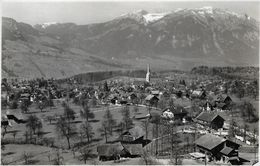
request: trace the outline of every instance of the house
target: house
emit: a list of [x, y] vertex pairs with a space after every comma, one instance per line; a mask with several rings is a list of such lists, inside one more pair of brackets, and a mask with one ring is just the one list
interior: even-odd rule
[[125, 153], [120, 155], [123, 157], [139, 157], [141, 156], [143, 152], [143, 148], [142, 144], [127, 144], [123, 143], [122, 146], [124, 147], [124, 151]]
[[97, 150], [99, 158], [99, 160], [104, 161], [109, 160], [113, 160], [117, 159], [119, 155], [123, 153], [124, 148], [120, 142], [118, 142], [114, 144], [105, 144], [97, 146]]
[[223, 126], [225, 119], [219, 115], [212, 112], [203, 112], [205, 111], [201, 112], [196, 118], [195, 121], [200, 124], [203, 125], [205, 125], [213, 129], [217, 130], [223, 127]]
[[157, 106], [157, 104], [159, 100], [160, 99], [156, 96], [154, 95], [149, 94], [151, 95], [148, 95], [145, 99], [146, 104], [150, 105], [151, 106]]
[[206, 92], [203, 90], [194, 90], [191, 95], [192, 99], [193, 98], [205, 99], [206, 97]]
[[226, 103], [224, 104], [229, 105], [232, 101], [231, 97], [225, 94], [220, 94], [214, 98], [216, 103]]
[[203, 103], [202, 102], [201, 108], [202, 106], [202, 109], [206, 111], [210, 111], [214, 110], [214, 105], [213, 107], [214, 103], [207, 101]]
[[138, 126], [133, 127], [135, 128], [131, 128], [131, 129], [124, 132], [119, 136], [118, 141], [125, 142], [133, 142], [138, 139], [142, 137], [142, 139], [145, 134], [142, 128]]
[[238, 165], [242, 163], [248, 161], [238, 156], [240, 155], [238, 153], [238, 147], [239, 149], [240, 145], [234, 142], [218, 136], [216, 136], [212, 134], [207, 134], [202, 136], [195, 141], [196, 147], [198, 152], [202, 154], [205, 154], [207, 160], [210, 161], [219, 161], [222, 163], [229, 163]]
[[154, 90], [150, 92], [152, 93], [151, 94], [157, 97], [158, 97], [160, 93], [159, 90]]
[[137, 100], [137, 95], [133, 92], [131, 92], [128, 97], [128, 99], [132, 101], [133, 102], [136, 98]]
[[22, 93], [20, 96], [20, 101], [23, 102], [29, 102], [30, 100], [30, 94], [28, 93]]
[[163, 98], [161, 97], [166, 98], [170, 98], [170, 93], [166, 91], [165, 91], [161, 93], [160, 98]]
[[139, 157], [142, 155], [143, 151], [143, 146], [142, 144], [134, 143], [126, 143], [116, 142], [118, 143], [110, 144], [106, 144], [100, 145], [97, 147], [98, 157], [99, 155], [99, 160], [103, 161], [120, 159], [120, 157]]
[[161, 117], [166, 119], [173, 120], [173, 119], [176, 120], [185, 121], [185, 117], [187, 116], [188, 112], [182, 107], [170, 107], [172, 108], [167, 108], [163, 110]]

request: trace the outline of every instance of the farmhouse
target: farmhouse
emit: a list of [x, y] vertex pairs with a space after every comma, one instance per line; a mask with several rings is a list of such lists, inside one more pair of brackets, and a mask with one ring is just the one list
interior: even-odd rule
[[104, 161], [108, 160], [112, 160], [117, 159], [118, 155], [119, 155], [123, 152], [124, 148], [120, 142], [113, 144], [106, 144], [100, 145], [97, 147], [98, 157], [99, 155], [99, 160]]
[[141, 127], [137, 126], [135, 126], [135, 127], [129, 130], [124, 132], [119, 136], [118, 141], [125, 142], [133, 142], [138, 139], [142, 137], [143, 139], [144, 134], [145, 136], [143, 129]]
[[142, 144], [122, 144], [123, 148], [124, 146], [124, 152], [126, 153], [120, 155], [123, 157], [139, 157], [141, 156], [143, 151], [143, 147]]
[[207, 126], [213, 129], [217, 130], [223, 127], [223, 126], [225, 119], [219, 115], [212, 112], [203, 112], [205, 111], [201, 112], [196, 118], [195, 121], [200, 124], [203, 125]]
[[206, 97], [206, 92], [203, 90], [194, 90], [191, 95], [192, 99], [193, 98], [205, 99]]
[[200, 137], [200, 138], [195, 141], [196, 146], [199, 152], [200, 153], [205, 154], [206, 157], [208, 161], [219, 161], [223, 163], [240, 164], [243, 162], [246, 162], [247, 160], [241, 158], [238, 154], [238, 149], [240, 146], [240, 145], [236, 143], [221, 137], [216, 136], [212, 134], [207, 134]]
[[225, 94], [221, 94], [219, 95], [214, 98], [216, 103], [226, 103], [224, 104], [229, 105], [232, 101], [231, 97]]
[[171, 119], [183, 121], [187, 115], [189, 113], [182, 107], [170, 107], [172, 108], [167, 108], [163, 110], [161, 117], [165, 118], [166, 119]]
[[145, 99], [146, 103], [147, 104], [151, 106], [157, 106], [157, 104], [159, 100], [159, 98], [154, 95], [150, 95], [152, 94], [148, 95]]

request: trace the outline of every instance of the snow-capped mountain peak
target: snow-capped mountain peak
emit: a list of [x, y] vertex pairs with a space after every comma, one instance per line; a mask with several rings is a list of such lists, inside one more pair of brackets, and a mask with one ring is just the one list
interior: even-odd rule
[[56, 22], [45, 22], [47, 23], [39, 24], [43, 29], [44, 27], [44, 29], [51, 25], [54, 25], [58, 23]]
[[143, 15], [144, 19], [145, 19], [146, 23], [151, 23], [156, 21], [159, 20], [171, 12], [167, 12], [165, 13], [150, 13]]
[[203, 15], [206, 14], [213, 14], [213, 8], [210, 6], [204, 6], [206, 7], [197, 8], [193, 9], [197, 12], [199, 12], [197, 13]]

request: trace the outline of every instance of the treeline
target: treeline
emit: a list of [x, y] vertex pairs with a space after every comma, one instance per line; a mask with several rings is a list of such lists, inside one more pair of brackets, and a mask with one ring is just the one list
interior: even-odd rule
[[[196, 74], [213, 75], [211, 76], [216, 75], [223, 77], [221, 78], [232, 79], [252, 79], [252, 75], [254, 78], [254, 76], [258, 77], [259, 67], [213, 67], [203, 66], [200, 66], [192, 68], [191, 72], [192, 74]], [[251, 74], [251, 78], [250, 76]]]
[[[77, 81], [79, 83], [85, 83], [101, 81], [107, 79], [114, 77], [121, 76], [135, 77], [140, 78], [145, 78], [146, 72], [145, 70], [123, 70], [121, 71], [108, 71], [92, 72], [75, 75], [76, 76], [70, 77], [73, 79]], [[69, 80], [70, 78], [65, 78], [67, 79], [61, 79], [60, 81], [62, 82], [66, 80]]]

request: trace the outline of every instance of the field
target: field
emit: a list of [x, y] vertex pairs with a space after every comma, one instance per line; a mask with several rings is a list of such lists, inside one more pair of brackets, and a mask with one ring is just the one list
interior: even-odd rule
[[[54, 120], [51, 124], [46, 120], [46, 116], [53, 115], [59, 115], [63, 114], [63, 109], [60, 104], [56, 104], [56, 106], [52, 108], [47, 108], [42, 112], [33, 105], [30, 108], [30, 112], [27, 114], [21, 114], [19, 109], [13, 110], [8, 110], [10, 114], [13, 114], [20, 118], [23, 117], [25, 120], [29, 115], [33, 114], [40, 118], [43, 123], [43, 127], [44, 137], [56, 139], [54, 145], [63, 149], [67, 149], [68, 145], [66, 140], [64, 138], [60, 138], [57, 134], [55, 128], [55, 124]], [[29, 147], [27, 150], [27, 145], [18, 145], [12, 144], [6, 146], [6, 150], [2, 156], [4, 160], [11, 161], [18, 160], [23, 152], [32, 153], [35, 157], [35, 163], [40, 164], [46, 162], [48, 158], [42, 159], [37, 159], [37, 154], [44, 153], [48, 151], [54, 151], [47, 147], [42, 146], [30, 145], [31, 146], [35, 146], [38, 148], [32, 148], [35, 150], [31, 152]], [[92, 109], [96, 117], [92, 120], [90, 120], [91, 125], [93, 128], [94, 135], [91, 145], [93, 145], [92, 152], [96, 155], [96, 146], [99, 144], [105, 143], [105, 139], [98, 130], [101, 126], [102, 119], [107, 108], [108, 107], [101, 107]], [[26, 130], [26, 126], [24, 124], [20, 124], [12, 123], [12, 127], [7, 129], [7, 133], [4, 138], [6, 140], [18, 140], [26, 138], [24, 135]], [[108, 106], [113, 116], [117, 123], [121, 122], [122, 116], [120, 112], [122, 108], [121, 106]], [[81, 108], [78, 106], [70, 103], [70, 107], [74, 110], [76, 114], [76, 118], [73, 123], [74, 123], [78, 129], [81, 123], [82, 119], [79, 113]], [[78, 163], [79, 161], [75, 163], [70, 151], [65, 158], [66, 164], [72, 163], [74, 164]], [[148, 114], [147, 108], [143, 107], [139, 107], [138, 106], [139, 110], [137, 114], [139, 116], [144, 116]], [[114, 141], [119, 135], [119, 133], [113, 132], [113, 135], [108, 137], [108, 141]], [[79, 139], [78, 137], [71, 139], [71, 144], [78, 143]], [[138, 120], [134, 120], [134, 124], [140, 126], [142, 122]], [[131, 118], [136, 114], [131, 111]], [[152, 109], [151, 112], [159, 112], [156, 110]], [[134, 106], [129, 106], [130, 110], [132, 110]], [[14, 149], [20, 149], [14, 153], [13, 151]], [[13, 133], [17, 133], [14, 138]], [[14, 163], [15, 164], [19, 164], [19, 161]], [[7, 110], [3, 111], [3, 115]], [[5, 156], [4, 154], [9, 154]], [[83, 160], [81, 163], [83, 164]]]

